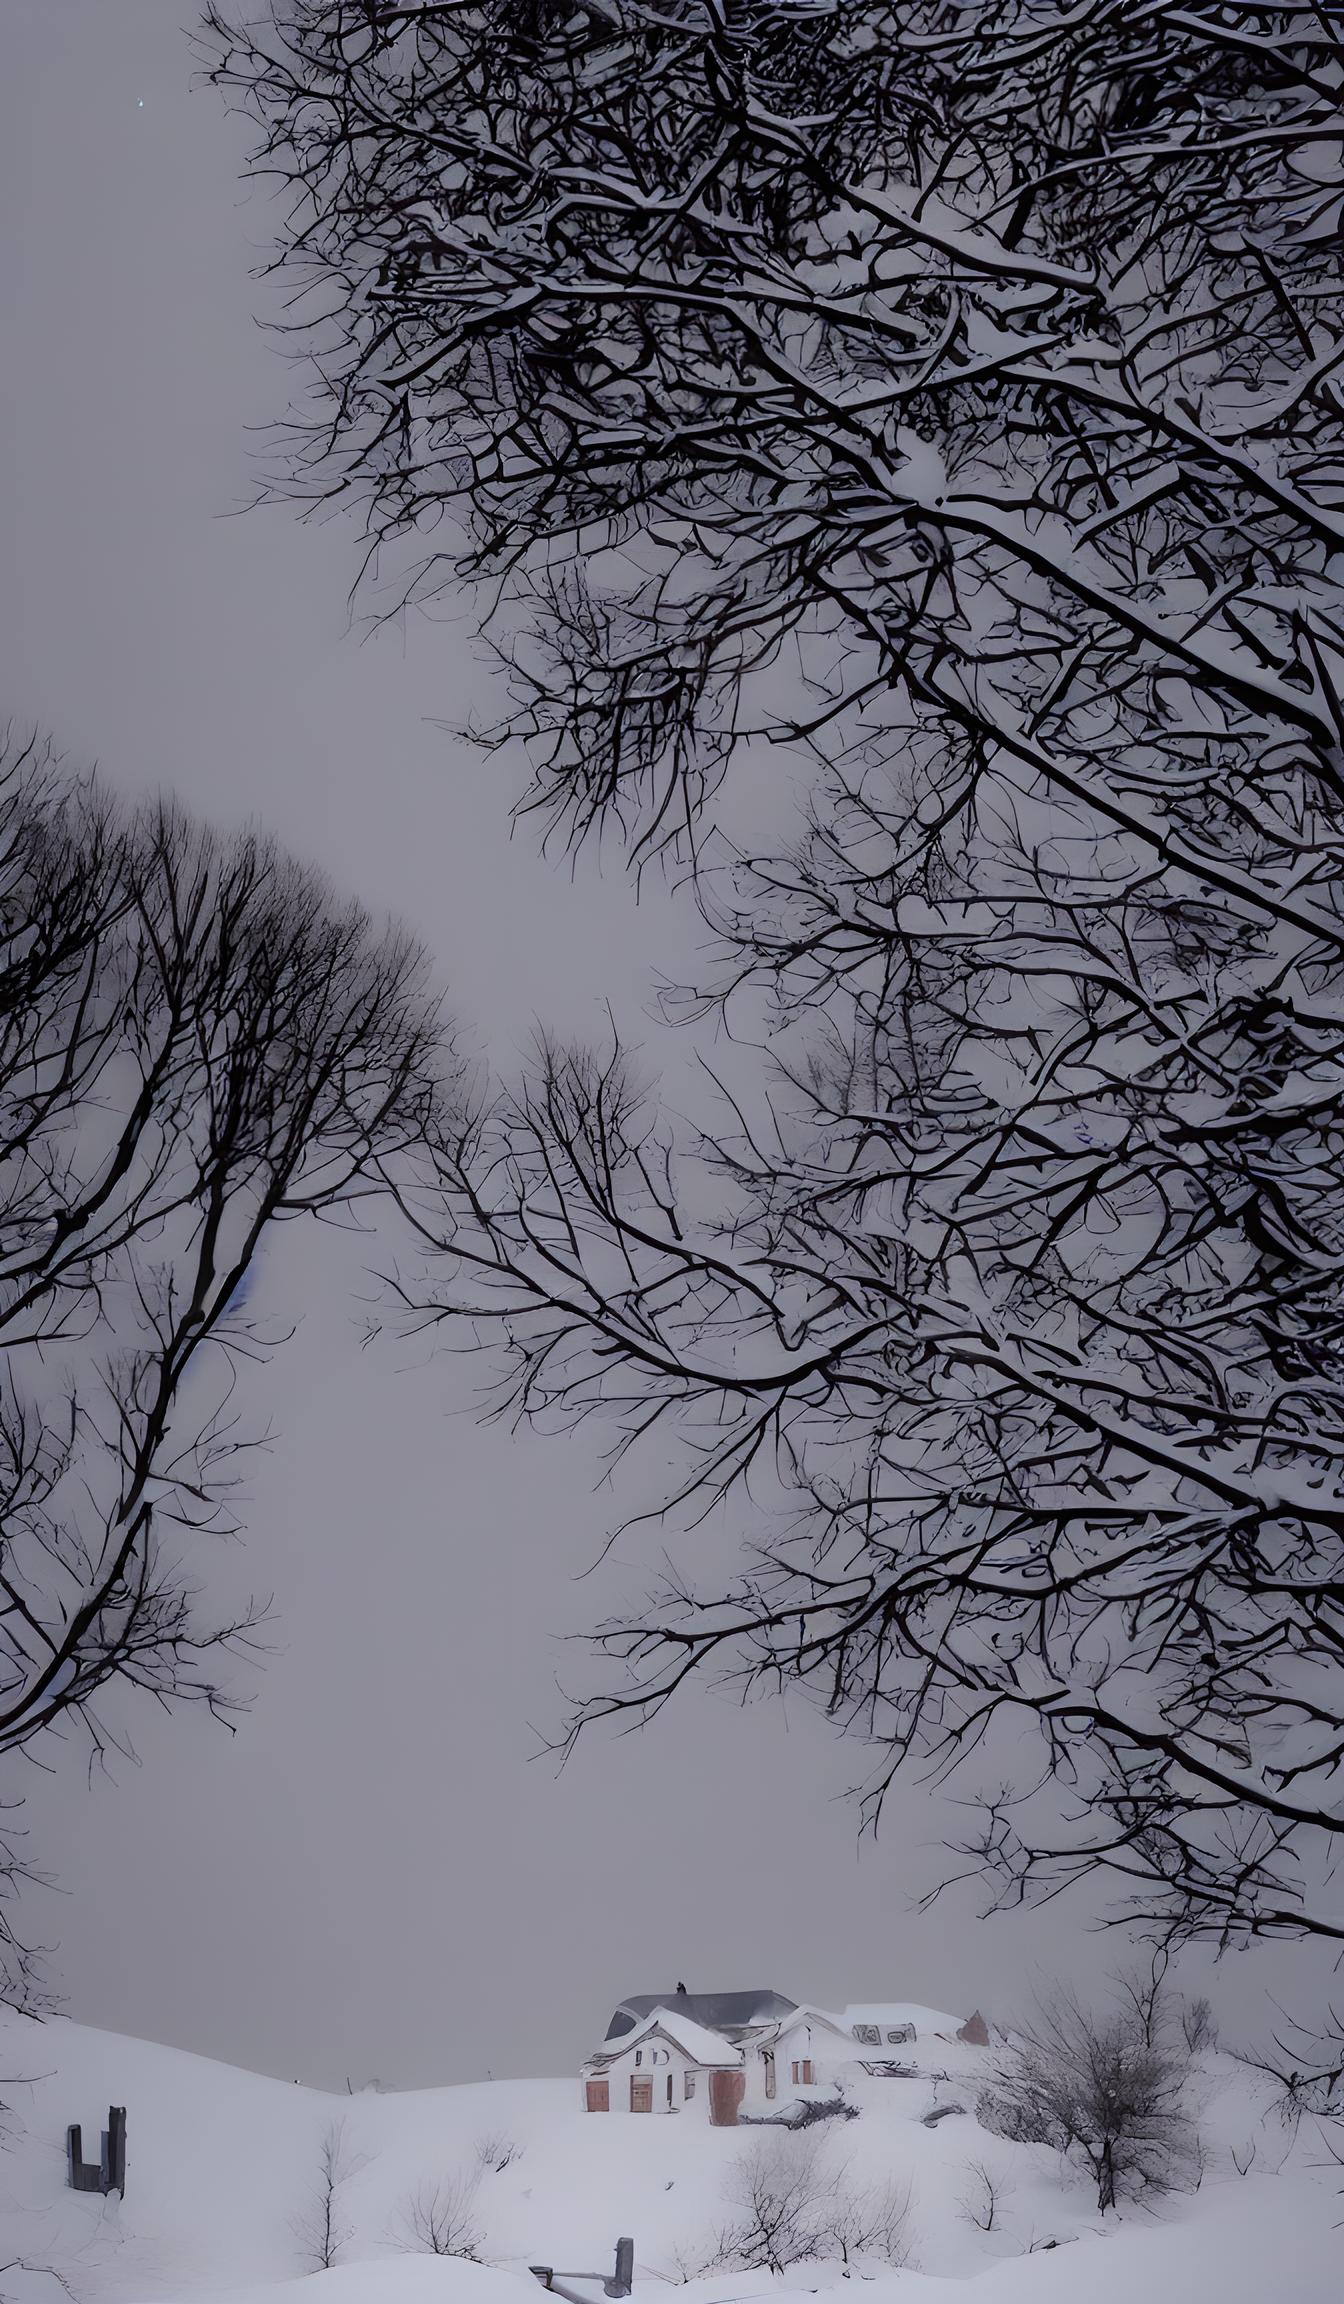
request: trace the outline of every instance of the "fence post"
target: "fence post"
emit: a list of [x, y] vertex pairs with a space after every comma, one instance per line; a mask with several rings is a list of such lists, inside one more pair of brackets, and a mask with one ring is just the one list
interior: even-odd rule
[[116, 2190], [123, 2200], [125, 2191], [126, 2108], [113, 2106], [109, 2108], [109, 2127], [104, 2142], [104, 2191]]

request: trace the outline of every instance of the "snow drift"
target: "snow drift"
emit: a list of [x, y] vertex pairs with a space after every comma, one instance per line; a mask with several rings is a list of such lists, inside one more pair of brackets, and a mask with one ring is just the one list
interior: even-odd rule
[[[577, 2274], [609, 2269], [618, 2235], [636, 2239], [636, 2304], [677, 2282], [688, 2304], [732, 2304], [783, 2287], [816, 2292], [854, 2276], [890, 2294], [891, 2304], [921, 2304], [973, 2276], [978, 2304], [1261, 2304], [1332, 2304], [1340, 2292], [1338, 2171], [1306, 2132], [1293, 2139], [1250, 2074], [1223, 2056], [1201, 2059], [1198, 2076], [1206, 2164], [1197, 2190], [1100, 2222], [1088, 2193], [1049, 2153], [988, 2134], [973, 2116], [983, 2053], [921, 2033], [910, 2079], [867, 2081], [850, 2092], [862, 2116], [835, 2125], [824, 2146], [831, 2167], [853, 2185], [897, 2184], [910, 2189], [910, 2267], [802, 2265], [777, 2283], [761, 2272], [686, 2279], [710, 2257], [736, 2158], [761, 2134], [678, 2119], [585, 2115], [574, 2079], [491, 2083], [396, 2094], [330, 2095], [60, 2020], [37, 2024], [0, 2011], [0, 2092], [9, 2107], [9, 2144], [0, 2159], [0, 2292], [14, 2304], [64, 2304], [62, 2287], [78, 2301], [236, 2297], [239, 2304], [298, 2304], [296, 2278], [310, 2304], [529, 2304], [541, 2295], [529, 2264]], [[74, 2194], [66, 2186], [65, 2127], [75, 2120], [95, 2139], [113, 2102], [127, 2106], [127, 2197]], [[415, 2253], [408, 2211], [418, 2191], [446, 2183], [468, 2197], [484, 2263]], [[333, 2206], [334, 2268], [314, 2272], [311, 2231], [323, 2146], [338, 2128], [340, 2178]], [[990, 2167], [1001, 2192], [992, 2230], [970, 2219], [978, 2163]], [[928, 2127], [924, 2116], [946, 2104], [963, 2108]]]

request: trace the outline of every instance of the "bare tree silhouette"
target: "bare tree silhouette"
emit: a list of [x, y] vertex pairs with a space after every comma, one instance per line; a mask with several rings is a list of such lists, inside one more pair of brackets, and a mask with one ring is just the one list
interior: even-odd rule
[[295, 2221], [295, 2231], [307, 2269], [315, 2272], [335, 2267], [353, 2237], [353, 2227], [347, 2223], [340, 2197], [343, 2187], [368, 2162], [350, 2155], [343, 2121], [333, 2121], [324, 2133], [319, 2146], [317, 2179], [312, 2200]]
[[[436, 1176], [407, 1201], [439, 1279], [400, 1282], [409, 1318], [502, 1327], [513, 1358], [505, 1404], [543, 1423], [614, 1418], [622, 1444], [676, 1428], [685, 1474], [664, 1501], [671, 1520], [756, 1496], [748, 1543], [705, 1581], [678, 1570], [606, 1643], [623, 1668], [584, 1713], [644, 1718], [702, 1669], [797, 1683], [877, 1748], [873, 1799], [911, 1756], [938, 1774], [975, 1756], [983, 1803], [964, 1860], [1022, 1898], [1108, 1866], [1142, 1918], [1177, 1933], [1342, 1934], [1310, 1884], [1340, 1840], [1344, 975], [1344, 622], [1341, 618], [1340, 18], [1328, 8], [1108, 4], [1046, 16], [1028, 0], [841, 0], [825, 11], [629, 0], [515, 20], [507, 6], [276, 0], [269, 27], [209, 9], [208, 68], [258, 124], [257, 159], [289, 199], [280, 257], [312, 386], [275, 484], [366, 508], [369, 554], [414, 598], [461, 577], [489, 579], [512, 706], [489, 741], [526, 740], [541, 817], [574, 842], [604, 825], [687, 859], [722, 965], [671, 1012], [716, 1016], [735, 1043], [719, 1121], [690, 1131], [642, 1101], [624, 1059], [551, 1049], [530, 1081], [438, 1145]], [[806, 825], [794, 843], [715, 829], [714, 794], [771, 766], [808, 783]]]
[[[401, 937], [373, 935], [359, 911], [335, 904], [320, 881], [254, 835], [220, 841], [168, 805], [124, 815], [92, 783], [71, 778], [39, 743], [13, 743], [0, 761], [0, 1752], [12, 1752], [76, 1716], [99, 1749], [111, 1737], [97, 1698], [114, 1681], [227, 1710], [220, 1655], [256, 1634], [257, 1612], [214, 1622], [199, 1607], [199, 1536], [226, 1531], [246, 1435], [232, 1400], [236, 1367], [274, 1342], [244, 1300], [260, 1248], [275, 1226], [302, 1215], [350, 1218], [420, 1132], [432, 1098], [434, 1022], [419, 954]], [[24, 1982], [23, 1947], [10, 1942], [11, 1986]]]

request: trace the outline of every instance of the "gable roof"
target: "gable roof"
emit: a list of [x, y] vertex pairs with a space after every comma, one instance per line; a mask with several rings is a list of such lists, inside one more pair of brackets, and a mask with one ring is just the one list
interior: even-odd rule
[[608, 2026], [603, 2046], [626, 2042], [656, 2010], [688, 2020], [710, 2032], [721, 2034], [776, 2020], [793, 2012], [795, 2002], [765, 1987], [748, 1991], [680, 1994], [669, 1992], [630, 1996], [617, 2007]]
[[727, 2040], [722, 2034], [701, 2025], [692, 2019], [666, 2007], [658, 2007], [635, 2032], [618, 2043], [620, 2054], [655, 2031], [660, 2031], [670, 2038], [697, 2064], [713, 2066], [741, 2065], [743, 2058], [742, 2050]]
[[811, 2004], [800, 2004], [771, 2027], [771, 2034], [774, 2039], [785, 2037], [799, 2025], [816, 2026], [822, 2028], [853, 2047], [852, 2032], [839, 2015]]

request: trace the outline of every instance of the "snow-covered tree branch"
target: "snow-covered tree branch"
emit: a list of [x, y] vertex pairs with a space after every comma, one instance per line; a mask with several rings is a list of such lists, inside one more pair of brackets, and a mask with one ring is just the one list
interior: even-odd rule
[[[1344, 1242], [1344, 703], [1340, 21], [1325, 8], [842, 0], [812, 9], [689, 0], [536, 7], [275, 0], [270, 27], [246, 32], [212, 9], [212, 70], [249, 110], [291, 204], [282, 253], [316, 390], [282, 485], [365, 504], [370, 542], [420, 595], [463, 573], [504, 587], [495, 629], [541, 812], [573, 838], [615, 820], [639, 857], [680, 841], [722, 961], [688, 1002], [761, 1051], [757, 1080], [737, 1060], [718, 1126], [686, 1134], [639, 1103], [621, 1063], [553, 1051], [527, 1086], [449, 1142], [412, 1208], [442, 1285], [404, 1289], [412, 1318], [503, 1325], [521, 1411], [679, 1429], [686, 1474], [669, 1506], [705, 1509], [770, 1463], [779, 1507], [711, 1587], [674, 1575], [645, 1618], [609, 1630], [624, 1675], [591, 1709], [644, 1716], [706, 1667], [800, 1682], [880, 1749], [875, 1796], [911, 1754], [942, 1770], [1030, 1726], [1042, 1768], [989, 1803], [967, 1859], [1024, 1895], [1104, 1864], [1178, 1931], [1344, 1934], [1322, 1882], [1344, 1835], [1338, 1780], [1344, 1740], [1344, 1398], [1338, 1305]], [[807, 826], [792, 844], [714, 830], [714, 795], [775, 762], [810, 785]]]

